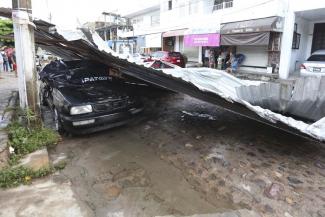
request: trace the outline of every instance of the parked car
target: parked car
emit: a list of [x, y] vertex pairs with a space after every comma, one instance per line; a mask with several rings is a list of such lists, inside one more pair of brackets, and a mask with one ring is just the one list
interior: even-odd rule
[[302, 64], [301, 63], [300, 72], [302, 76], [308, 76], [312, 75], [317, 76], [324, 76], [325, 74], [325, 50], [319, 50], [315, 52]]
[[147, 62], [144, 64], [146, 67], [150, 67], [156, 69], [173, 69], [182, 68], [177, 65], [167, 62], [160, 60], [153, 60], [155, 61]]
[[150, 56], [146, 54], [134, 53], [132, 56], [131, 60], [132, 60], [138, 63], [142, 63], [147, 61], [150, 57]]
[[172, 52], [162, 51], [159, 51], [152, 53], [151, 58], [153, 60], [160, 60], [174, 64], [179, 66], [183, 68], [184, 68], [186, 63], [186, 59], [184, 55], [183, 55], [179, 52]]
[[50, 107], [53, 113], [56, 130], [60, 132], [68, 132], [74, 134], [82, 134], [95, 132], [126, 124], [137, 114], [142, 111], [143, 107], [141, 101], [136, 95], [132, 95], [132, 91], [128, 92], [129, 84], [115, 81], [109, 75], [109, 68], [105, 65], [95, 62], [82, 60], [74, 61], [62, 61], [58, 60], [52, 62], [45, 66], [43, 70], [39, 73], [41, 82], [40, 93], [40, 97], [41, 103]]

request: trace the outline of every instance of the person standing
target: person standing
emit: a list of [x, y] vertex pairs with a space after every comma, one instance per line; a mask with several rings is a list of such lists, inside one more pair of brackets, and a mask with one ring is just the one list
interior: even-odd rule
[[13, 48], [12, 53], [12, 58], [11, 56], [13, 65], [13, 70], [15, 74], [16, 78], [17, 76], [17, 68], [16, 57], [15, 48]]
[[232, 73], [233, 72], [233, 68], [232, 67], [235, 60], [235, 57], [232, 51], [231, 53], [230, 51], [229, 55], [229, 59], [226, 63], [227, 67], [226, 70], [228, 73]]
[[9, 64], [8, 61], [8, 58], [5, 52], [3, 51], [2, 50], [1, 54], [3, 58], [3, 67], [5, 72], [8, 72], [9, 65], [8, 67]]
[[7, 47], [9, 48], [6, 48], [5, 53], [7, 55], [8, 61], [8, 67], [9, 65], [8, 70], [10, 69], [10, 71], [13, 71], [13, 67], [12, 56], [13, 49], [11, 47]]
[[0, 73], [4, 72], [3, 71], [3, 58], [1, 52], [0, 54]]
[[209, 67], [211, 68], [215, 68], [215, 56], [213, 50], [210, 50], [209, 55]]
[[217, 61], [218, 66], [217, 66], [219, 70], [222, 70], [223, 68], [224, 63], [225, 59], [225, 53], [222, 51], [220, 51]]
[[209, 66], [209, 56], [210, 50], [206, 48], [204, 53], [203, 64], [205, 66]]

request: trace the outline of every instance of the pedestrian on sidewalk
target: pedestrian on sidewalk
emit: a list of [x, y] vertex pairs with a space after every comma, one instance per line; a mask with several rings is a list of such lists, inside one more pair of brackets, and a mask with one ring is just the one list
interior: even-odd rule
[[10, 68], [11, 73], [13, 70], [13, 60], [12, 58], [13, 48], [9, 47], [5, 49], [5, 53], [8, 59], [8, 71]]
[[3, 71], [3, 58], [1, 52], [0, 54], [0, 73], [4, 72]]
[[229, 58], [226, 63], [227, 69], [226, 67], [226, 71], [229, 73], [232, 73], [232, 66], [234, 62], [235, 58], [234, 54], [232, 53], [234, 52], [230, 52], [229, 54]]
[[8, 72], [9, 68], [8, 70], [9, 67], [8, 58], [5, 52], [3, 51], [2, 50], [1, 54], [3, 58], [3, 65], [2, 63], [5, 72]]
[[13, 72], [14, 72], [16, 77], [17, 77], [17, 66], [16, 59], [15, 48], [13, 48], [12, 51], [11, 57]]
[[214, 52], [215, 51], [211, 50], [209, 52], [209, 67], [211, 68], [215, 68], [215, 57]]

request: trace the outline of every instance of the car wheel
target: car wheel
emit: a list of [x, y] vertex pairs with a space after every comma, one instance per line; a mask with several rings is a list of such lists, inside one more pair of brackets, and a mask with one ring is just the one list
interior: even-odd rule
[[56, 108], [54, 108], [53, 111], [53, 116], [54, 114], [53, 120], [54, 118], [54, 124], [55, 130], [59, 132], [60, 134], [64, 134], [65, 132], [65, 131], [62, 125], [59, 114]]

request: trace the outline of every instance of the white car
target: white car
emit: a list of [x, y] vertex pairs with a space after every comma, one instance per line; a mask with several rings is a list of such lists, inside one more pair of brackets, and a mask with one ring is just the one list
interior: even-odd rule
[[301, 63], [300, 72], [303, 77], [304, 76], [311, 76], [309, 75], [316, 76], [325, 76], [325, 50], [319, 50], [315, 52], [307, 59], [307, 61], [302, 64]]

